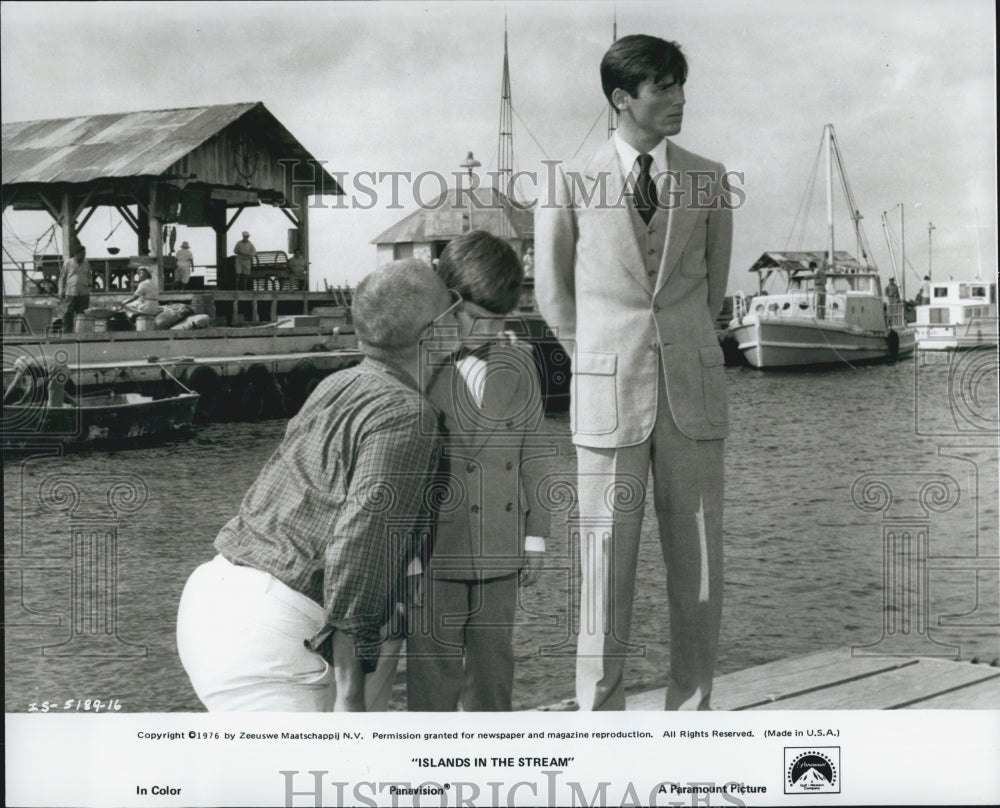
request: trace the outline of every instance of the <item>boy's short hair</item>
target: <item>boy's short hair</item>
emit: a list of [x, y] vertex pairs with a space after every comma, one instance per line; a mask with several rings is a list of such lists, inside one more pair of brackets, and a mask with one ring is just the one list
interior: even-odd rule
[[686, 59], [678, 43], [647, 35], [628, 35], [614, 42], [605, 54], [600, 65], [602, 88], [607, 101], [612, 104], [612, 91], [617, 88], [625, 90], [633, 98], [637, 96], [640, 85], [647, 80], [658, 81], [667, 76], [671, 76], [682, 86], [686, 81], [688, 69]]
[[473, 230], [452, 240], [441, 254], [436, 270], [447, 287], [457, 290], [465, 300], [473, 303], [497, 315], [505, 315], [512, 311], [519, 301], [524, 275], [523, 266], [515, 251], [508, 241], [481, 230]]

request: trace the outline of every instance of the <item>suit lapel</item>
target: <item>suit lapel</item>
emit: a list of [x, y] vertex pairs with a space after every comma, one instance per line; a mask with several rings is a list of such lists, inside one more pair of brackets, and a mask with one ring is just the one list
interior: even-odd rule
[[608, 243], [616, 247], [614, 252], [626, 269], [644, 289], [652, 292], [652, 285], [645, 268], [645, 264], [630, 213], [631, 199], [626, 193], [625, 179], [617, 149], [612, 138], [598, 151], [585, 169], [585, 176], [591, 183], [597, 183], [592, 205], [597, 206], [591, 212], [605, 233]]
[[669, 200], [678, 200], [670, 205], [667, 211], [668, 217], [666, 241], [657, 277], [655, 293], [659, 292], [665, 284], [681, 256], [685, 245], [698, 218], [698, 211], [691, 208], [694, 198], [694, 189], [686, 152], [667, 141], [668, 181], [671, 185]]

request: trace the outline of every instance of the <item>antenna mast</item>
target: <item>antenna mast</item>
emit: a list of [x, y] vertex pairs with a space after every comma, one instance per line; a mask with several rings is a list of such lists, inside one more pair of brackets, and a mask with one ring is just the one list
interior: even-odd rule
[[497, 163], [498, 169], [495, 179], [494, 191], [498, 194], [497, 200], [502, 210], [499, 223], [500, 231], [497, 235], [508, 238], [512, 236], [510, 221], [509, 198], [514, 195], [513, 180], [513, 169], [514, 153], [512, 120], [513, 116], [509, 67], [507, 20], [505, 14], [504, 48]]
[[[607, 130], [609, 140], [615, 132], [617, 128], [617, 112], [613, 106], [609, 102]], [[613, 42], [617, 41], [617, 11], [615, 6], [613, 21]]]

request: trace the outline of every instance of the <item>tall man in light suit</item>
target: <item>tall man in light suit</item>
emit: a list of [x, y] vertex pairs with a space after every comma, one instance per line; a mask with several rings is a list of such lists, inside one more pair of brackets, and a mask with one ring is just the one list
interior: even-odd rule
[[667, 709], [709, 709], [722, 606], [723, 441], [728, 420], [723, 356], [713, 325], [724, 299], [731, 253], [732, 213], [724, 167], [680, 148], [665, 138], [681, 131], [687, 63], [678, 45], [647, 35], [620, 38], [604, 56], [600, 69], [604, 93], [619, 114], [618, 132], [581, 169], [556, 172], [548, 199], [536, 210], [535, 258], [537, 299], [542, 313], [572, 356], [574, 381], [571, 425], [577, 450], [581, 530], [581, 605], [577, 663], [577, 696], [581, 709], [624, 709], [624, 659], [642, 651], [629, 643], [638, 548], [649, 471], [667, 577], [671, 642], [671, 667], [665, 705]]

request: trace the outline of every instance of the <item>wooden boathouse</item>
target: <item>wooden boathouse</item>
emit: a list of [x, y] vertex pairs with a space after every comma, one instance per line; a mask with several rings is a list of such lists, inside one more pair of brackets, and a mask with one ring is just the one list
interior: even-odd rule
[[[37, 257], [34, 266], [24, 271], [23, 293], [55, 281], [63, 257], [69, 256], [96, 210], [105, 206], [117, 211], [136, 236], [135, 255], [91, 261], [97, 292], [127, 291], [137, 265], [147, 265], [156, 275], [159, 289], [164, 292], [173, 261], [164, 244], [164, 226], [211, 227], [215, 234], [215, 265], [219, 290], [236, 288], [228, 274], [227, 235], [245, 209], [266, 204], [281, 212], [293, 227], [290, 237], [302, 251], [308, 267], [310, 197], [343, 194], [343, 190], [318, 160], [259, 102], [119, 113], [3, 124], [2, 132], [2, 190], [4, 211], [48, 211], [61, 233], [61, 256]], [[282, 254], [264, 256], [261, 268], [280, 275]]]

